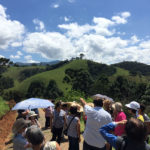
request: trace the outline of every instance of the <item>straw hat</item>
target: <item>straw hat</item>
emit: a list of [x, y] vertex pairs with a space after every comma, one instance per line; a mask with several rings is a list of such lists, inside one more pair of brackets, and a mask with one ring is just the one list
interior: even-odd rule
[[81, 105], [74, 101], [75, 102], [65, 102], [68, 104], [69, 108], [72, 106], [76, 106], [77, 108], [77, 112], [83, 112], [83, 107]]
[[28, 126], [28, 124], [32, 121], [28, 120], [25, 120], [22, 118], [18, 119], [17, 119], [12, 128], [12, 132], [15, 134], [16, 134], [22, 129]]
[[37, 115], [34, 111], [30, 111], [28, 114], [28, 118], [29, 117], [37, 116], [38, 114]]

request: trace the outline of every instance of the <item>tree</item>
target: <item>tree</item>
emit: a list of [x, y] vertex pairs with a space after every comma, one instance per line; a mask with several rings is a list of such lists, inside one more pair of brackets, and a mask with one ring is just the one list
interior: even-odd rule
[[84, 55], [82, 52], [80, 55], [80, 59], [83, 59]]
[[55, 99], [59, 97], [63, 96], [63, 92], [58, 88], [56, 83], [55, 80], [50, 80], [45, 92], [44, 97], [50, 99]]
[[31, 82], [31, 83], [28, 89], [26, 97], [27, 95], [28, 99], [30, 97], [42, 97], [44, 95], [45, 89], [44, 83], [40, 81], [35, 81]]
[[150, 104], [150, 83], [149, 83], [146, 88], [145, 94], [141, 97], [141, 102], [147, 105], [148, 104]]

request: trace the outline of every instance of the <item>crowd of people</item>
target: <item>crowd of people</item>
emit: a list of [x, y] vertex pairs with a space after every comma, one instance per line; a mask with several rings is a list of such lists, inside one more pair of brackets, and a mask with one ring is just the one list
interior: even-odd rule
[[48, 107], [42, 110], [45, 112], [45, 130], [50, 129], [52, 134], [52, 138], [47, 142], [45, 138], [39, 121], [38, 120], [39, 116], [38, 109], [30, 110], [18, 110], [18, 116], [13, 126], [12, 131], [14, 135], [13, 142], [13, 149], [16, 150], [61, 150], [60, 146], [62, 139], [68, 137], [69, 146], [68, 150], [79, 150], [80, 148], [79, 144], [81, 141], [80, 120], [83, 119], [85, 123], [85, 127], [83, 135], [84, 140], [83, 143], [83, 150], [112, 150], [112, 146], [117, 150], [150, 150], [150, 146], [148, 144], [148, 138], [150, 119], [146, 113], [145, 115], [145, 106], [135, 101], [129, 103], [124, 106], [128, 109], [128, 115], [123, 111], [123, 107], [120, 102], [116, 102], [101, 98], [95, 98], [92, 104], [87, 103], [83, 98], [80, 98], [80, 105], [74, 102], [72, 103], [64, 103], [60, 101], [55, 104], [55, 107]]

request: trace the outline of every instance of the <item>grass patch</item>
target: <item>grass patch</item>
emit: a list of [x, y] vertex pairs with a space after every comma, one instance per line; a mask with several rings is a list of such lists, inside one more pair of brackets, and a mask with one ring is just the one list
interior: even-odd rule
[[7, 103], [6, 105], [6, 103], [0, 96], [0, 119], [8, 110], [9, 112], [9, 107]]

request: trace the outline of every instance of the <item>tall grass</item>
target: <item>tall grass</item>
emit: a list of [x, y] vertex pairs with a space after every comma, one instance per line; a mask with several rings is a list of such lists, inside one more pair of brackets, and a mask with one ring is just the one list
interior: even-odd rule
[[7, 103], [6, 105], [6, 103], [0, 96], [0, 119], [8, 110], [9, 112], [9, 107]]

